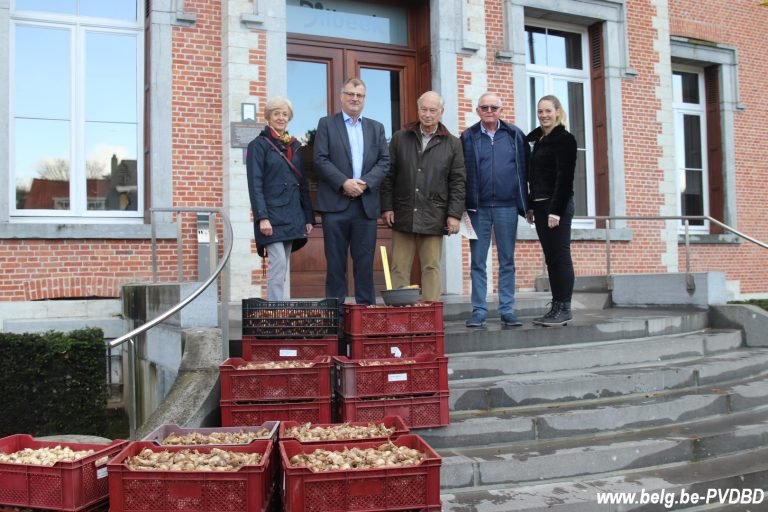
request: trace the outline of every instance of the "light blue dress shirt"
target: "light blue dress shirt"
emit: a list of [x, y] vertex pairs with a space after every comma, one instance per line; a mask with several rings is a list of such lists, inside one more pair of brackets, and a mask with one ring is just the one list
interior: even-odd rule
[[353, 124], [352, 118], [344, 112], [342, 112], [350, 144], [350, 148], [352, 160], [353, 179], [360, 179], [362, 174], [364, 146], [362, 122], [362, 117], [358, 118], [357, 122]]

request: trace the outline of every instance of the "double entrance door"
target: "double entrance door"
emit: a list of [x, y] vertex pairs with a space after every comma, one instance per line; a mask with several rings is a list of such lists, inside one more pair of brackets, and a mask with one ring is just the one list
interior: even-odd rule
[[[428, 87], [419, 79], [416, 52], [406, 49], [344, 44], [326, 41], [293, 37], [288, 40], [288, 96], [294, 107], [294, 116], [288, 130], [307, 145], [302, 148], [305, 168], [309, 174], [311, 196], [314, 202], [317, 188], [317, 176], [313, 169], [312, 148], [315, 131], [319, 118], [341, 111], [340, 92], [343, 82], [350, 77], [359, 77], [366, 83], [367, 91], [363, 116], [379, 121], [384, 125], [387, 140], [405, 124], [417, 119], [416, 99]], [[323, 244], [323, 227], [317, 215], [318, 224], [311, 234], [307, 245], [291, 257], [291, 294], [292, 298], [324, 297], [326, 268]], [[382, 260], [378, 247], [384, 245], [391, 252], [391, 230], [378, 219], [377, 224], [377, 248], [374, 263], [374, 277], [377, 293], [384, 287]], [[351, 261], [347, 261], [348, 295], [353, 295]]]

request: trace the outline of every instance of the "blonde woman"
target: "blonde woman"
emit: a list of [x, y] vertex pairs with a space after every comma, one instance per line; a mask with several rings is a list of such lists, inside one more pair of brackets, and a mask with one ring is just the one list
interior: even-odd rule
[[307, 185], [298, 151], [301, 144], [287, 132], [287, 126], [293, 116], [292, 104], [287, 98], [275, 97], [266, 102], [265, 117], [268, 126], [248, 145], [246, 161], [248, 186], [254, 221], [254, 229], [257, 251], [260, 256], [268, 258], [267, 300], [285, 300], [288, 296], [285, 287], [290, 254], [307, 244], [307, 237], [313, 228], [314, 218]]
[[537, 115], [540, 125], [526, 136], [532, 148], [528, 169], [529, 199], [528, 222], [534, 224], [544, 253], [549, 276], [552, 298], [551, 309], [542, 317], [534, 319], [532, 323], [546, 326], [563, 326], [572, 319], [571, 300], [575, 278], [570, 248], [571, 240], [571, 224], [574, 213], [573, 185], [577, 151], [577, 144], [573, 135], [566, 130], [566, 115], [558, 98], [552, 95], [541, 97], [537, 105]]

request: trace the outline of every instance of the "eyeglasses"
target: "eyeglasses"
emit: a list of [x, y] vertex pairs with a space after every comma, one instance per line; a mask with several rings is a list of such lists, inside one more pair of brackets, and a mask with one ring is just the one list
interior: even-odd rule
[[361, 99], [365, 97], [365, 94], [363, 93], [352, 92], [346, 91], [342, 91], [343, 94], [351, 98], [356, 98]]
[[478, 106], [478, 109], [484, 112], [496, 112], [501, 108], [500, 106], [492, 105], [482, 105]]

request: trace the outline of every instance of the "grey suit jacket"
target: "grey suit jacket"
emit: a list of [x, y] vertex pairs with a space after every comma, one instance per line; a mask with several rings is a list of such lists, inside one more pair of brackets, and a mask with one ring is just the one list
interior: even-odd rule
[[[342, 113], [320, 118], [314, 141], [314, 164], [320, 178], [317, 193], [316, 210], [320, 212], [337, 212], [345, 210], [349, 205], [350, 199], [343, 195], [342, 186], [345, 181], [353, 177], [350, 144]], [[389, 171], [390, 158], [383, 125], [375, 120], [362, 117], [364, 152], [361, 179], [366, 182], [367, 188], [362, 197], [364, 209], [368, 218], [375, 219], [380, 215], [379, 196], [379, 187]]]

